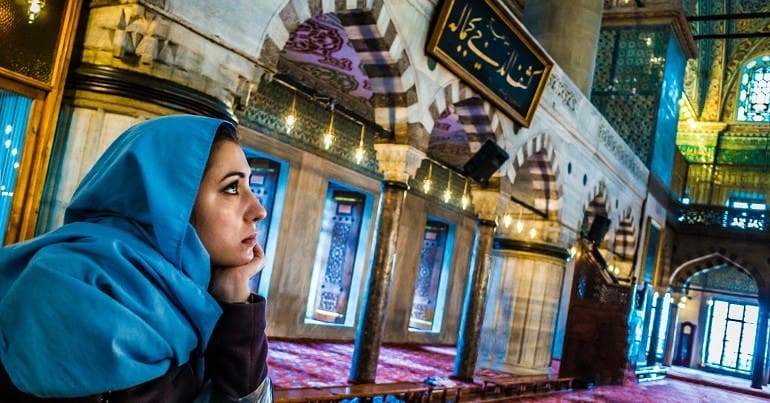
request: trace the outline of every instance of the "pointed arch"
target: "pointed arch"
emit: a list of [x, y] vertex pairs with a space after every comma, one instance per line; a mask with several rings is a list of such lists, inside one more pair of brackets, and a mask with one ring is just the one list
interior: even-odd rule
[[260, 53], [259, 62], [276, 72], [281, 50], [289, 39], [290, 33], [297, 29], [307, 19], [326, 13], [334, 13], [338, 16], [352, 46], [360, 57], [363, 69], [369, 77], [372, 91], [373, 116], [375, 123], [390, 130], [396, 137], [398, 142], [407, 142], [409, 135], [408, 110], [417, 105], [418, 98], [415, 83], [415, 72], [407, 55], [404, 40], [399, 36], [391, 17], [382, 0], [361, 0], [354, 2], [288, 2], [271, 23]]
[[703, 254], [699, 256], [689, 259], [679, 264], [669, 277], [668, 285], [671, 290], [677, 292], [684, 292], [688, 281], [692, 276], [700, 272], [709, 270], [713, 268], [725, 265], [732, 267], [749, 276], [755, 280], [759, 289], [763, 288], [761, 282], [761, 275], [753, 268], [733, 255], [725, 256], [726, 251], [722, 250]]

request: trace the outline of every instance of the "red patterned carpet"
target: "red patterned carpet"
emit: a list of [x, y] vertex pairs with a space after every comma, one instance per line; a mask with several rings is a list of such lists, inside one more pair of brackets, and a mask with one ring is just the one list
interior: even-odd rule
[[[588, 390], [581, 390], [531, 398], [517, 399], [518, 402], [548, 402], [620, 403], [631, 402], [672, 403], [710, 403], [714, 402], [739, 403], [770, 402], [770, 394], [767, 387], [762, 391], [749, 389], [745, 380], [720, 378], [709, 384], [693, 379], [689, 381], [680, 371], [680, 376], [642, 384], [632, 383], [622, 386], [601, 386]], [[311, 341], [294, 341], [271, 339], [269, 361], [271, 377], [276, 387], [287, 388], [346, 385], [354, 346], [352, 343]], [[451, 375], [454, 365], [455, 347], [384, 345], [381, 349], [376, 379], [376, 383], [389, 383], [402, 381], [419, 382], [430, 376], [447, 377]], [[509, 374], [482, 369], [476, 375], [491, 376], [503, 376]], [[728, 389], [711, 386], [728, 383], [743, 385], [743, 393], [738, 386]]]
[[[342, 343], [315, 341], [291, 341], [271, 339], [269, 359], [270, 374], [276, 387], [289, 388], [316, 386], [334, 386], [347, 384], [354, 345], [350, 343]], [[453, 372], [456, 347], [418, 346], [402, 346], [382, 345], [380, 352], [380, 357], [377, 369], [376, 383], [409, 382], [420, 382], [429, 377], [449, 377]], [[490, 377], [508, 375], [500, 372], [482, 369], [476, 374]]]

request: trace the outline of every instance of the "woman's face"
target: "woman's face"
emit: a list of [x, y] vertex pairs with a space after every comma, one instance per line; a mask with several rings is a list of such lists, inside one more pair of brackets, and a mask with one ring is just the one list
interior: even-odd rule
[[212, 267], [226, 267], [243, 265], [254, 259], [254, 247], [257, 243], [255, 222], [266, 217], [266, 211], [253, 194], [249, 186], [250, 168], [241, 147], [233, 141], [221, 141], [214, 144], [192, 211], [191, 222], [203, 244], [209, 253]]

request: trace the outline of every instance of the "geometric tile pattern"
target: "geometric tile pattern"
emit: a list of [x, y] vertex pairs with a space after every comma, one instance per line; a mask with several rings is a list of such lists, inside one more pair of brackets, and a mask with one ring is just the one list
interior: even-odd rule
[[[381, 178], [373, 145], [376, 138], [390, 137], [382, 129], [373, 125], [365, 125], [363, 141], [365, 156], [361, 164], [355, 163], [355, 151], [360, 142], [361, 125], [336, 112], [333, 125], [335, 138], [328, 151], [321, 144], [321, 134], [327, 131], [330, 119], [330, 111], [321, 104], [300, 93], [296, 93], [276, 81], [268, 82], [262, 80], [260, 87], [253, 92], [244, 110], [236, 113], [240, 124], [304, 150], [328, 157], [343, 165], [376, 178]], [[295, 101], [297, 120], [292, 129], [288, 131], [283, 119], [291, 108], [292, 101]]]
[[643, 162], [648, 166], [652, 155], [657, 119], [657, 100], [661, 95], [666, 52], [671, 29], [665, 26], [646, 26], [642, 28], [614, 27], [602, 28], [600, 35], [591, 97], [591, 101]]
[[755, 280], [744, 273], [729, 266], [724, 266], [715, 268], [709, 271], [701, 272], [693, 276], [689, 281], [690, 286], [694, 286], [711, 291], [720, 291], [730, 293], [737, 293], [754, 296], [757, 296], [757, 288]]

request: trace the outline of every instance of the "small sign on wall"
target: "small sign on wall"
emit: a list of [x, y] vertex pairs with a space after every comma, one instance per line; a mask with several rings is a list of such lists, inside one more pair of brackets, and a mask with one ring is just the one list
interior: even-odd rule
[[427, 46], [427, 52], [514, 120], [526, 127], [530, 124], [541, 95], [554, 63], [540, 45], [532, 39], [518, 20], [495, 0], [444, 0], [442, 4]]

